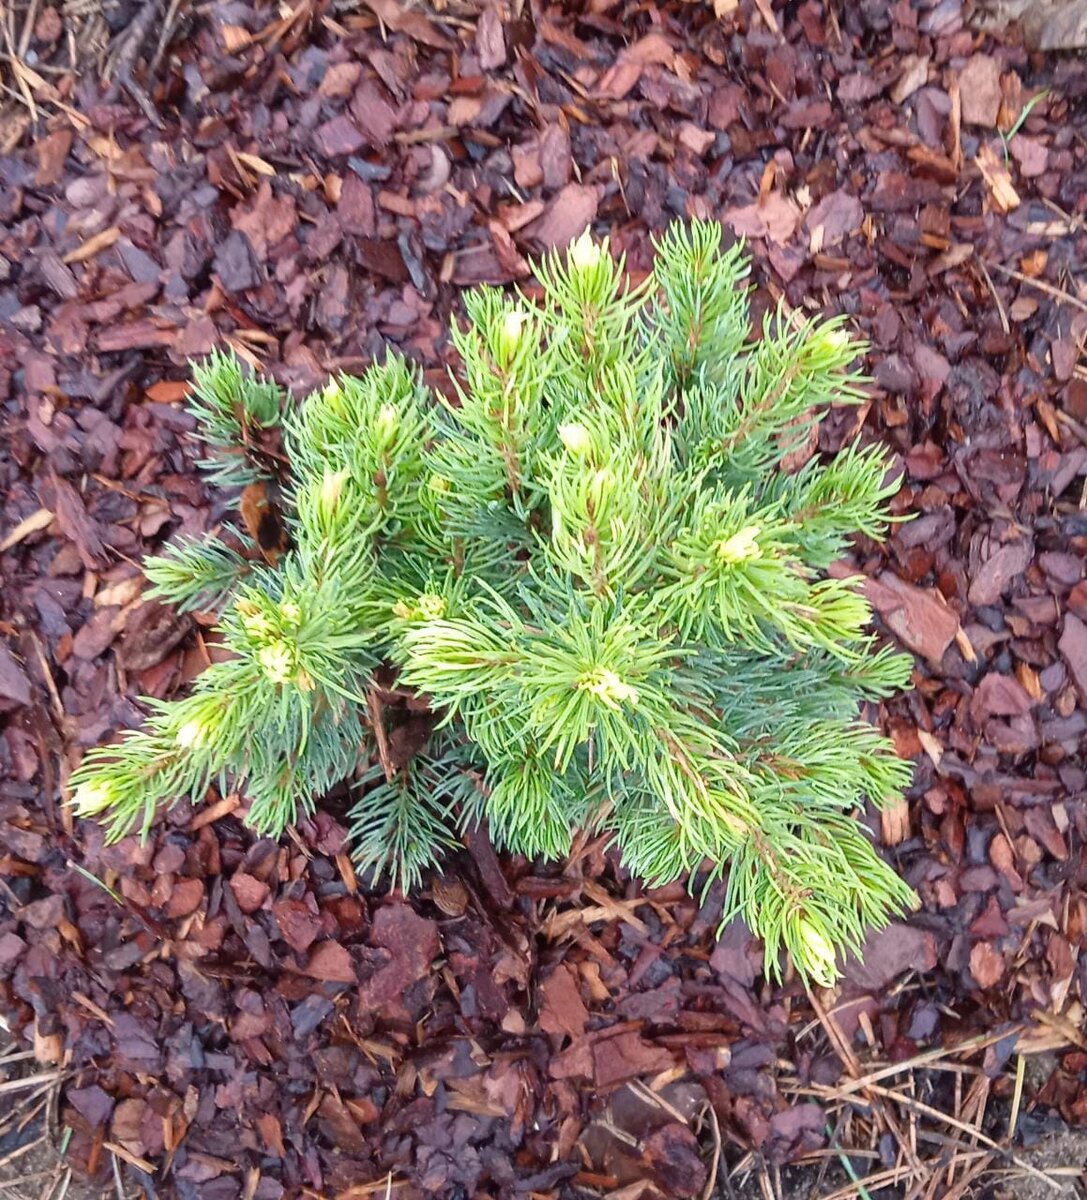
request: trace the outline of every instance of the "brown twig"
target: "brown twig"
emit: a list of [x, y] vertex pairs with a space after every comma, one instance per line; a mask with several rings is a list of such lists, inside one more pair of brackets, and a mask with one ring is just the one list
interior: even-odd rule
[[1002, 329], [1005, 334], [1010, 333], [1010, 326], [1007, 314], [984, 261], [979, 257], [975, 257], [974, 261], [979, 268], [984, 278], [996, 305]]
[[1083, 445], [1087, 446], [1087, 427], [1073, 417], [1062, 409], [1054, 409], [1056, 420], [1063, 424], [1075, 434]]
[[1043, 292], [1059, 303], [1066, 303], [1087, 313], [1087, 302], [1042, 280], [1034, 279], [1018, 271], [1001, 264], [984, 260], [979, 257], [977, 261], [1027, 286]]
[[35, 1074], [18, 1079], [0, 1082], [0, 1094], [6, 1094], [43, 1084], [52, 1084], [59, 1076], [59, 1072], [54, 1071]]
[[[975, 1137], [977, 1141], [1055, 1191], [1060, 1191], [1060, 1186], [1050, 1176], [1019, 1157], [976, 1128], [947, 1113], [891, 1089], [871, 1084], [865, 1089], [872, 1094], [923, 1115], [930, 1117], [959, 1131]], [[838, 1098], [837, 1089], [812, 1087], [809, 1092], [824, 1099]]]
[[[859, 1081], [860, 1069], [856, 1057], [833, 1017], [827, 1013], [812, 990], [808, 988], [809, 1001], [850, 1075]], [[887, 1108], [876, 1099], [877, 1094], [868, 1085], [858, 1082], [858, 1088], [871, 1103], [873, 1114], [878, 1122], [893, 1136], [912, 1167], [916, 1170], [921, 1164], [902, 1131], [897, 1120]]]
[[161, 20], [163, 0], [144, 0], [143, 6], [125, 30], [111, 56], [112, 60], [106, 75], [114, 80], [110, 95], [115, 98], [118, 90], [123, 87], [135, 101], [149, 121], [158, 128], [162, 128], [162, 122], [149, 95], [136, 80], [134, 74], [139, 56], [154, 27]]
[[367, 695], [367, 703], [371, 726], [374, 734], [379, 760], [388, 783], [395, 779], [396, 769], [392, 757], [388, 738], [384, 723], [384, 705], [377, 689], [371, 685]]
[[28, 635], [35, 652], [50, 698], [53, 714], [61, 731], [64, 727], [65, 713], [63, 704], [40, 640], [35, 631], [29, 630]]
[[722, 1141], [719, 1121], [712, 1103], [707, 1103], [706, 1108], [713, 1137], [713, 1149], [711, 1161], [707, 1175], [707, 1181], [700, 1200], [710, 1200], [716, 1189], [722, 1150]]
[[987, 1048], [1014, 1034], [1018, 1035], [1024, 1033], [1024, 1027], [1019, 1025], [967, 1040], [950, 1047], [944, 1047], [924, 1052], [902, 1061], [877, 1068], [864, 1075], [839, 1085], [834, 1091], [835, 1097], [844, 1097], [889, 1077], [923, 1066], [934, 1066], [942, 1059]]

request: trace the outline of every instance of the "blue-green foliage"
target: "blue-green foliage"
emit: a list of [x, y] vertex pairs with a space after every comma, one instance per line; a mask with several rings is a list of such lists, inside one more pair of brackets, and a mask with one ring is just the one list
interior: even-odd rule
[[[89, 755], [74, 779], [77, 812], [103, 815], [114, 837], [149, 826], [158, 810], [184, 795], [201, 800], [212, 782], [246, 791], [252, 825], [275, 835], [349, 775], [359, 790], [351, 825], [359, 863], [409, 888], [466, 827], [485, 819], [499, 846], [531, 856], [563, 857], [577, 829], [611, 830], [629, 870], [649, 882], [728, 873], [728, 906], [765, 939], [772, 971], [784, 947], [808, 976], [832, 980], [835, 954], [911, 901], [911, 892], [879, 858], [853, 813], [866, 797], [878, 803], [899, 796], [911, 773], [876, 729], [858, 720], [859, 701], [887, 696], [908, 682], [910, 660], [875, 646], [858, 580], [826, 574], [857, 532], [878, 537], [887, 522], [888, 463], [881, 449], [855, 447], [790, 473], [783, 465], [833, 403], [857, 402], [863, 381], [850, 369], [859, 349], [838, 321], [795, 320], [779, 310], [750, 341], [745, 258], [737, 246], [723, 252], [717, 224], [675, 225], [660, 242], [655, 275], [630, 289], [622, 265], [586, 237], [540, 264], [541, 302], [484, 288], [466, 297], [467, 324], [452, 333], [462, 364], [455, 403], [429, 394], [415, 368], [393, 354], [359, 378], [339, 378], [295, 408], [223, 355], [198, 368], [195, 410], [225, 482], [253, 478], [244, 450], [249, 431], [280, 426], [290, 475], [286, 490], [292, 547], [274, 571], [212, 541], [181, 544], [147, 566], [158, 594], [185, 606], [217, 606], [229, 659], [209, 668], [188, 698], [154, 706], [145, 729]], [[433, 717], [429, 743], [401, 762], [391, 760], [373, 673], [380, 664], [399, 695], [425, 697]]]

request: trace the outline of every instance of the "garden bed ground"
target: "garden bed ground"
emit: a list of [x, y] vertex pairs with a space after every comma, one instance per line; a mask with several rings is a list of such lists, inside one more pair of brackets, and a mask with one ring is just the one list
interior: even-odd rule
[[[212, 1200], [385, 1196], [681, 1196], [751, 1185], [757, 1194], [860, 1195], [843, 1170], [866, 1176], [869, 1194], [950, 1197], [1001, 1187], [1072, 1186], [1086, 1155], [1074, 1132], [1043, 1160], [1029, 1149], [1041, 1135], [1087, 1124], [1087, 895], [1087, 581], [1087, 369], [1087, 65], [970, 31], [960, 0], [717, 5], [648, 2], [430, 11], [393, 2], [170, 5], [102, 11], [126, 36], [111, 61], [113, 88], [67, 67], [106, 27], [42, 3], [5, 10], [7, 109], [0, 162], [0, 485], [4, 498], [0, 559], [0, 1014], [35, 1060], [3, 1059], [0, 1103], [31, 1100], [0, 1119], [0, 1162], [10, 1178], [31, 1128], [64, 1134], [73, 1172], [124, 1188]], [[915, 690], [878, 715], [919, 769], [909, 811], [873, 820], [877, 835], [924, 900], [914, 918], [878, 938], [833, 995], [763, 982], [758, 951], [740, 926], [715, 939], [720, 892], [696, 904], [678, 887], [647, 893], [624, 878], [598, 842], [555, 868], [499, 859], [480, 837], [410, 902], [362, 886], [349, 865], [336, 806], [277, 845], [245, 831], [238, 797], [172, 811], [149, 842], [106, 847], [94, 826], [74, 827], [62, 803], [66, 775], [87, 746], [140, 718], [135, 696], [173, 694], [206, 662], [200, 624], [141, 600], [140, 557], [169, 537], [211, 528], [227, 510], [199, 478], [183, 400], [187, 359], [226, 343], [300, 392], [394, 343], [441, 377], [445, 326], [465, 285], [524, 279], [527, 257], [593, 226], [643, 269], [652, 232], [683, 215], [717, 216], [751, 242], [758, 303], [847, 312], [871, 345], [872, 403], [830, 417], [817, 448], [832, 451], [862, 422], [901, 453], [903, 523], [886, 546], [856, 549], [883, 624], [918, 656]]]

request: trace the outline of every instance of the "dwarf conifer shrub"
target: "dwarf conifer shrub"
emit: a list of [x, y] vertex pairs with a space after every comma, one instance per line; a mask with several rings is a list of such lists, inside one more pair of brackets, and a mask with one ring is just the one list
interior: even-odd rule
[[[525, 855], [562, 858], [579, 828], [611, 832], [627, 869], [648, 883], [727, 875], [726, 918], [739, 913], [764, 940], [771, 972], [786, 949], [802, 973], [825, 983], [835, 978], [835, 954], [912, 901], [912, 892], [877, 855], [856, 815], [860, 803], [898, 797], [911, 769], [859, 714], [859, 702], [889, 695], [908, 681], [911, 661], [875, 644], [858, 579], [827, 573], [857, 532], [878, 537], [887, 522], [888, 462], [881, 448], [856, 446], [792, 472], [783, 466], [830, 405], [858, 402], [862, 380], [850, 367], [859, 350], [840, 323], [772, 315], [751, 340], [743, 251], [723, 248], [718, 224], [674, 225], [659, 243], [654, 275], [635, 288], [606, 248], [585, 237], [537, 265], [542, 301], [483, 288], [466, 295], [467, 324], [451, 332], [462, 362], [454, 401], [428, 393], [416, 368], [393, 354], [358, 378], [340, 377], [296, 407], [229, 357], [215, 356], [195, 369], [195, 412], [216, 483], [249, 484], [285, 457], [284, 505], [291, 546], [274, 568], [245, 548], [243, 535], [178, 544], [145, 565], [155, 594], [184, 608], [216, 609], [226, 657], [209, 667], [186, 698], [150, 704], [147, 726], [88, 754], [73, 778], [76, 813], [103, 817], [113, 838], [150, 827], [160, 809], [185, 796], [200, 802], [213, 785], [245, 792], [250, 826], [276, 836], [348, 778], [358, 792], [350, 830], [358, 863], [409, 889], [464, 829], [485, 820], [496, 845]], [[283, 457], [260, 453], [271, 431], [282, 436]]]

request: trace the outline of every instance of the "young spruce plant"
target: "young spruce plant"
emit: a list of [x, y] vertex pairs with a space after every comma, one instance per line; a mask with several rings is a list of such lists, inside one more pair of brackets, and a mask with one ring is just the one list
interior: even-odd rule
[[[811, 321], [775, 313], [751, 341], [744, 254], [722, 249], [718, 224], [674, 225], [660, 241], [653, 276], [633, 287], [606, 247], [585, 236], [537, 265], [540, 302], [484, 287], [465, 296], [467, 325], [451, 332], [463, 365], [453, 402], [429, 394], [414, 366], [392, 354], [359, 378], [341, 377], [297, 406], [220, 354], [196, 367], [193, 405], [217, 484], [247, 485], [271, 465], [251, 450], [277, 425], [291, 473], [283, 491], [291, 546], [274, 569], [217, 538], [179, 544], [145, 565], [155, 594], [186, 609], [216, 609], [226, 652], [181, 700], [154, 702], [145, 728], [89, 753], [73, 777], [75, 812], [105, 817], [111, 838], [149, 828], [159, 810], [184, 796], [200, 802], [213, 784], [245, 792], [250, 826], [275, 837], [345, 779], [357, 790], [350, 831], [359, 865], [408, 890], [462, 831], [485, 820], [496, 845], [529, 856], [564, 857], [576, 829], [610, 832], [628, 870], [649, 884], [727, 876], [726, 920], [740, 914], [765, 943], [768, 969], [776, 974], [784, 949], [805, 977], [830, 984], [838, 954], [913, 901], [910, 889], [877, 855], [856, 814], [865, 796], [877, 804], [900, 795], [912, 772], [857, 709], [906, 685], [911, 660], [875, 645], [858, 580], [826, 573], [857, 532], [876, 538], [887, 523], [888, 461], [881, 448], [858, 446], [790, 472], [785, 465], [830, 405], [858, 402], [862, 380], [850, 367], [858, 352], [839, 320]], [[401, 736], [411, 754], [389, 750], [422, 708], [429, 712], [428, 736]]]

